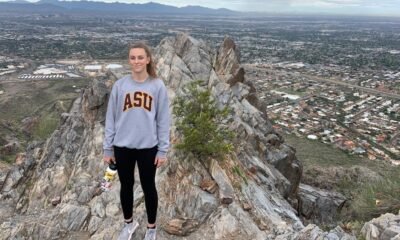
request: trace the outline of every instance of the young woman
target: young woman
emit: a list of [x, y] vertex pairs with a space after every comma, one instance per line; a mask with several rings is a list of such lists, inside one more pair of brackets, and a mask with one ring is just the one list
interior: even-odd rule
[[169, 147], [169, 136], [170, 122], [169, 103], [166, 88], [162, 80], [157, 78], [154, 64], [150, 49], [146, 44], [138, 42], [129, 47], [129, 63], [131, 67], [132, 73], [120, 79], [113, 85], [107, 108], [105, 127], [104, 152], [103, 160], [107, 163], [115, 162], [121, 185], [120, 197], [125, 223], [118, 239], [123, 240], [131, 239], [132, 235], [138, 226], [138, 222], [133, 219], [133, 199], [134, 169], [137, 161], [141, 184], [144, 194], [148, 222], [145, 240], [156, 240], [156, 219], [158, 203], [158, 197], [155, 182], [156, 169], [167, 162], [166, 154]]

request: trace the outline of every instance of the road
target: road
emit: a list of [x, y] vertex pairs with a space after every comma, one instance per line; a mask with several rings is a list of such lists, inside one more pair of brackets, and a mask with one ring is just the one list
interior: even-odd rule
[[301, 75], [308, 78], [311, 80], [322, 82], [326, 82], [347, 87], [350, 88], [355, 88], [361, 90], [365, 92], [374, 94], [390, 98], [399, 100], [400, 98], [400, 94], [392, 93], [388, 92], [380, 91], [376, 89], [369, 88], [356, 85], [352, 84], [333, 78], [330, 79], [316, 76], [311, 75], [307, 74], [303, 74]]
[[[296, 72], [300, 76], [308, 79], [313, 81], [330, 83], [336, 85], [342, 86], [350, 88], [358, 89], [363, 91], [369, 93], [386, 97], [394, 99], [400, 100], [400, 94], [381, 91], [376, 89], [369, 88], [356, 85], [350, 83], [334, 78], [321, 77], [304, 73]], [[291, 70], [285, 71], [275, 69], [271, 68], [269, 69], [252, 66], [249, 65], [245, 65], [245, 69], [260, 70], [272, 70], [275, 72], [281, 72], [285, 74], [287, 74], [291, 72]], [[265, 80], [267, 79], [251, 79], [251, 81], [260, 81]]]

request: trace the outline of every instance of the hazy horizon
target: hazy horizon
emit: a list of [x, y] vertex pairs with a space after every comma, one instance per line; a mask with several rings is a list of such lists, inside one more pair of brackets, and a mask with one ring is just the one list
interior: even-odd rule
[[[241, 12], [280, 13], [305, 14], [328, 14], [351, 15], [382, 16], [400, 16], [400, 0], [385, 0], [378, 2], [370, 0], [288, 0], [273, 0], [266, 2], [261, 2], [258, 0], [235, 0], [231, 1], [223, 0], [219, 1], [203, 0], [199, 0], [195, 2], [186, 0], [171, 0], [161, 1], [155, 0], [151, 1], [145, 0], [102, 0], [102, 2], [106, 2], [137, 3], [141, 4], [151, 2], [178, 7], [182, 7], [192, 5], [216, 9], [223, 8]], [[37, 2], [37, 0], [29, 0], [29, 2]], [[0, 2], [7, 2], [7, 0], [0, 0]], [[99, 2], [101, 0], [94, 0]]]

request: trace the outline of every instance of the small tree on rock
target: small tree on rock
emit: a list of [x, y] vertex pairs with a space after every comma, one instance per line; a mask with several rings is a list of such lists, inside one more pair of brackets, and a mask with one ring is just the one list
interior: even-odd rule
[[222, 158], [226, 154], [230, 152], [233, 148], [231, 141], [233, 138], [233, 132], [229, 130], [227, 126], [221, 123], [227, 118], [229, 111], [227, 107], [219, 109], [209, 90], [205, 90], [200, 87], [200, 81], [196, 81], [188, 84], [184, 89], [185, 94], [183, 95], [177, 96], [173, 104], [173, 111], [176, 117], [176, 126], [178, 131], [182, 133], [182, 141], [175, 146], [185, 152], [191, 152], [196, 156], [202, 158], [207, 158], [211, 157]]

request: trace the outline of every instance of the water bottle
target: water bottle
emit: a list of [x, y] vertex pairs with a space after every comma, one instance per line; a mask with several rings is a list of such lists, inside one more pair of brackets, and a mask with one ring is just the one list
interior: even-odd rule
[[101, 185], [101, 190], [104, 191], [108, 191], [110, 190], [112, 185], [112, 181], [113, 181], [117, 172], [117, 168], [116, 164], [112, 163], [110, 163], [105, 172]]

